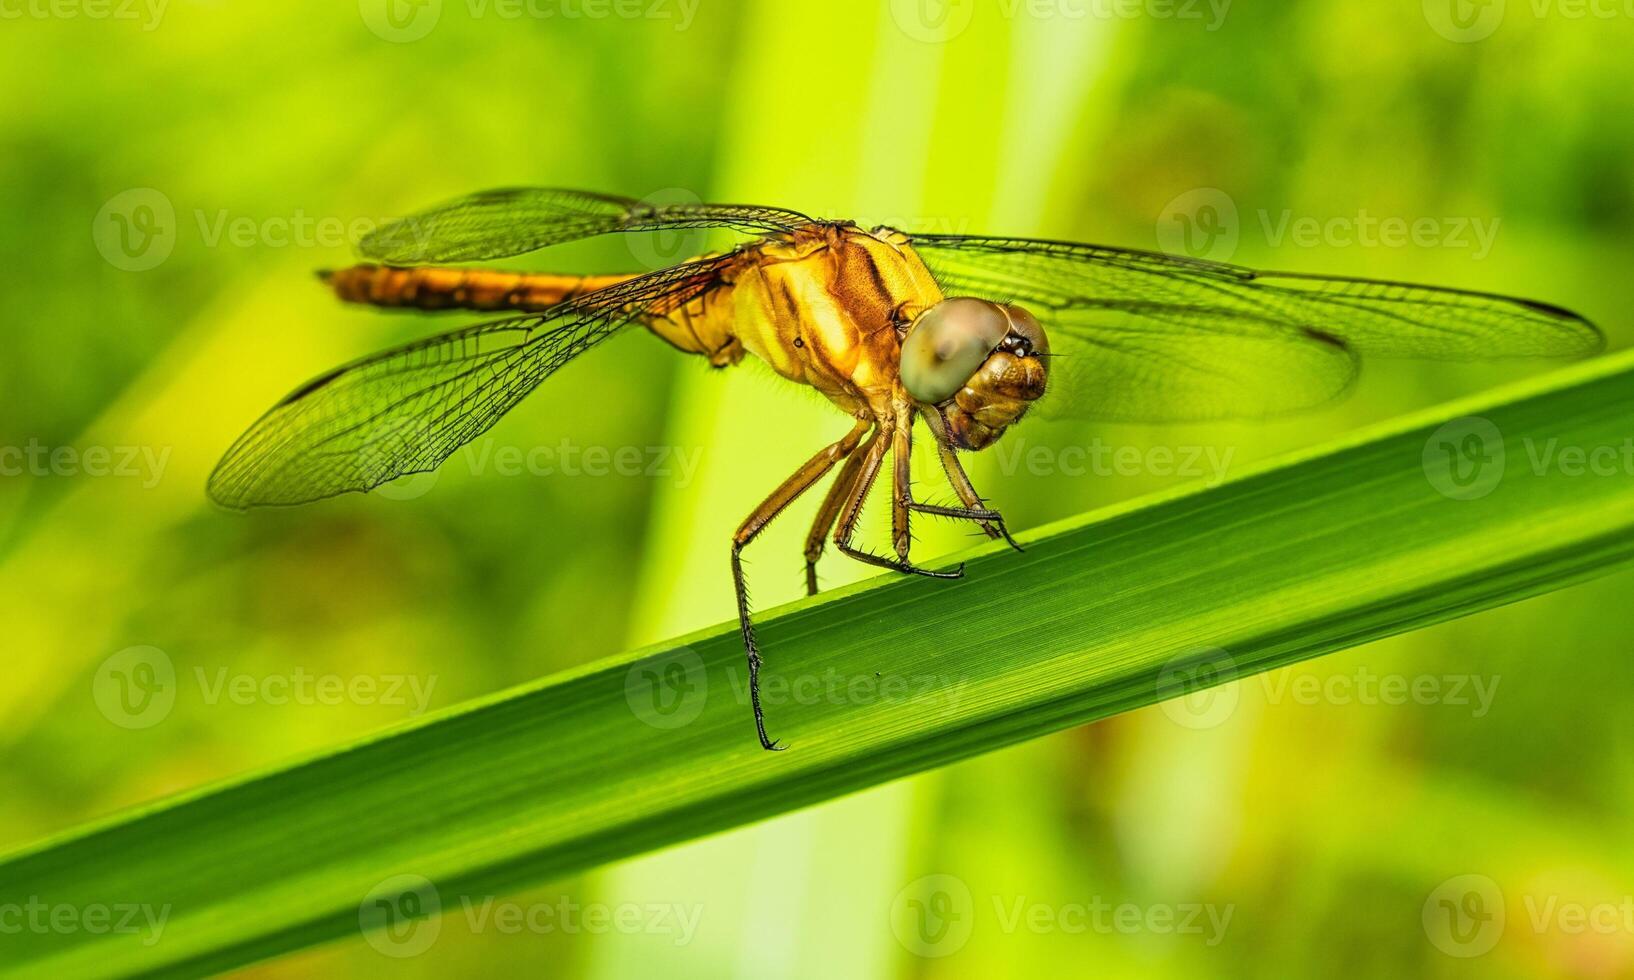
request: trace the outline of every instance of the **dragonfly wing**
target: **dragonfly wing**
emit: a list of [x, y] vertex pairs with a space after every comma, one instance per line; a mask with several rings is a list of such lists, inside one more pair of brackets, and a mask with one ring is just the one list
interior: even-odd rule
[[1357, 376], [1360, 361], [1355, 351], [1328, 338], [1290, 331], [1278, 321], [1227, 310], [1170, 307], [1135, 313], [1102, 310], [1089, 315], [1069, 311], [1046, 323], [1051, 346], [1048, 392], [1035, 409], [1041, 417], [1130, 422], [1178, 422], [1271, 417], [1319, 406], [1347, 392]]
[[700, 228], [727, 228], [753, 234], [788, 232], [812, 222], [807, 216], [789, 210], [743, 205], [685, 204], [658, 205], [624, 197], [589, 192], [546, 188], [514, 188], [480, 192], [383, 225], [360, 242], [362, 255], [391, 264], [441, 263], [492, 259], [522, 254], [552, 245], [609, 233]]
[[[1060, 361], [1051, 361], [1051, 393], [1040, 406], [1047, 413], [1067, 416], [1158, 421], [1199, 418], [1265, 416], [1316, 404], [1345, 390], [1359, 356], [1459, 359], [1588, 355], [1604, 346], [1601, 332], [1577, 314], [1543, 303], [1492, 294], [1371, 280], [1270, 272], [1150, 252], [1052, 241], [925, 235], [912, 240], [947, 295], [969, 294], [1029, 307], [1044, 323]], [[1073, 357], [1105, 360], [1105, 364], [1071, 364]]]
[[357, 360], [307, 382], [280, 401], [233, 444], [210, 477], [208, 492], [220, 505], [236, 508], [309, 502], [349, 491], [366, 491], [403, 475], [432, 470], [463, 445], [488, 429], [550, 374], [635, 319], [673, 309], [715, 285], [722, 259], [716, 258], [665, 269], [591, 293], [540, 314], [509, 318], [452, 331]]

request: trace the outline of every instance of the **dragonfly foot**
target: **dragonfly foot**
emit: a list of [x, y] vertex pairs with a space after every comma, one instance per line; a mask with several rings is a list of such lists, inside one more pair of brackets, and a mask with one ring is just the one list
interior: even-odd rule
[[964, 576], [965, 566], [963, 562], [953, 570], [936, 570], [925, 568], [904, 560], [888, 558], [845, 544], [840, 544], [841, 552], [850, 557], [868, 564], [904, 573], [939, 579], [958, 579]]
[[955, 569], [942, 571], [929, 569], [905, 561], [892, 563], [888, 566], [900, 572], [938, 579], [950, 580], [963, 578], [965, 573], [965, 563], [960, 563]]
[[1005, 540], [1010, 547], [1019, 552], [1024, 551], [1023, 547], [1015, 540], [1008, 530], [1003, 517], [999, 511], [981, 508], [959, 508], [917, 503], [910, 503], [910, 509], [917, 512], [959, 519], [979, 521], [985, 533], [991, 538]]

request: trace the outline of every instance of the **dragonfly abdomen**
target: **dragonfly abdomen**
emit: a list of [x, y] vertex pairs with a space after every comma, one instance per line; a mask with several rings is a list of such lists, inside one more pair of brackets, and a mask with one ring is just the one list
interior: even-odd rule
[[[433, 311], [448, 310], [542, 312], [569, 300], [635, 278], [634, 274], [580, 275], [544, 273], [519, 273], [488, 269], [427, 266], [401, 267], [366, 263], [339, 270], [319, 272], [320, 279], [344, 301], [382, 307]], [[637, 321], [682, 352], [705, 355], [716, 367], [736, 364], [744, 354], [732, 331], [731, 287], [727, 286], [712, 291], [663, 314], [639, 317]]]
[[365, 263], [334, 271], [319, 272], [320, 277], [344, 301], [384, 307], [429, 310], [464, 309], [478, 311], [538, 312], [570, 299], [633, 278], [624, 274], [587, 276], [541, 273], [518, 273], [499, 270], [424, 266], [400, 267]]

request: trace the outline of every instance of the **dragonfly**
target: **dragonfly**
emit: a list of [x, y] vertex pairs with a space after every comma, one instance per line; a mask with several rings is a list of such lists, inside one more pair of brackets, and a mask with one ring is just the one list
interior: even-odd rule
[[[851, 420], [849, 430], [819, 449], [742, 521], [731, 538], [730, 564], [756, 734], [767, 751], [786, 747], [768, 735], [758, 687], [763, 662], [746, 589], [742, 553], [775, 518], [837, 470], [818, 507], [804, 548], [806, 591], [818, 592], [816, 568], [829, 540], [844, 556], [899, 573], [957, 579], [965, 568], [932, 569], [912, 561], [910, 524], [915, 514], [954, 519], [1019, 549], [1001, 512], [975, 490], [960, 454], [986, 449], [1026, 415], [1147, 423], [1266, 418], [1323, 405], [1351, 389], [1365, 357], [1470, 359], [1585, 356], [1601, 350], [1604, 337], [1588, 320], [1559, 306], [1498, 294], [1356, 278], [1266, 271], [1160, 252], [1042, 239], [909, 233], [760, 206], [696, 203], [658, 205], [626, 197], [566, 189], [515, 188], [482, 192], [382, 225], [359, 242], [362, 263], [319, 275], [341, 300], [386, 308], [479, 311], [503, 315], [352, 361], [297, 386], [231, 445], [209, 479], [208, 494], [229, 509], [305, 503], [431, 470], [489, 428], [553, 373], [626, 328], [642, 329], [720, 369], [755, 357], [789, 382], [814, 388]], [[719, 229], [739, 236], [738, 245], [646, 272], [589, 275], [504, 271], [468, 264], [510, 257], [593, 236]], [[912, 445], [918, 421], [926, 427], [957, 506], [920, 502], [909, 482]], [[888, 464], [892, 551], [883, 554], [855, 540], [860, 516]]]

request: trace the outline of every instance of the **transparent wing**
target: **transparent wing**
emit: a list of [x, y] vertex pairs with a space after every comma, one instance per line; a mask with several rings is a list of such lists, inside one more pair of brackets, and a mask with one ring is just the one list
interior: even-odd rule
[[386, 224], [360, 241], [361, 254], [391, 264], [441, 263], [492, 259], [522, 254], [552, 245], [608, 233], [699, 228], [726, 228], [757, 234], [787, 232], [813, 222], [811, 218], [789, 210], [743, 205], [684, 204], [652, 205], [631, 198], [580, 191], [542, 188], [513, 188], [481, 192]]
[[1600, 350], [1604, 339], [1592, 324], [1570, 311], [1534, 301], [1478, 292], [1351, 278], [1270, 272], [1149, 252], [1052, 241], [926, 235], [913, 237], [913, 244], [948, 295], [975, 295], [1029, 307], [1049, 332], [1052, 351], [1050, 392], [1039, 407], [1045, 415], [1141, 421], [1167, 421], [1271, 415], [1315, 405], [1344, 391], [1353, 378], [1359, 356], [1459, 359], [1584, 356]]
[[453, 331], [357, 360], [311, 380], [281, 400], [232, 445], [211, 476], [207, 491], [216, 502], [232, 508], [303, 503], [350, 491], [367, 491], [399, 476], [433, 469], [457, 449], [489, 428], [546, 377], [635, 318], [667, 313], [715, 285], [726, 257], [717, 257], [651, 273], [583, 296], [541, 314], [509, 318]]
[[1324, 335], [1301, 335], [1270, 319], [1215, 309], [1199, 310], [1168, 307], [1139, 312], [1100, 311], [1094, 316], [1045, 321], [1051, 344], [1048, 389], [1036, 409], [1041, 417], [1133, 422], [1168, 422], [1270, 417], [1318, 406], [1338, 397], [1354, 383], [1359, 365], [1356, 352]]

